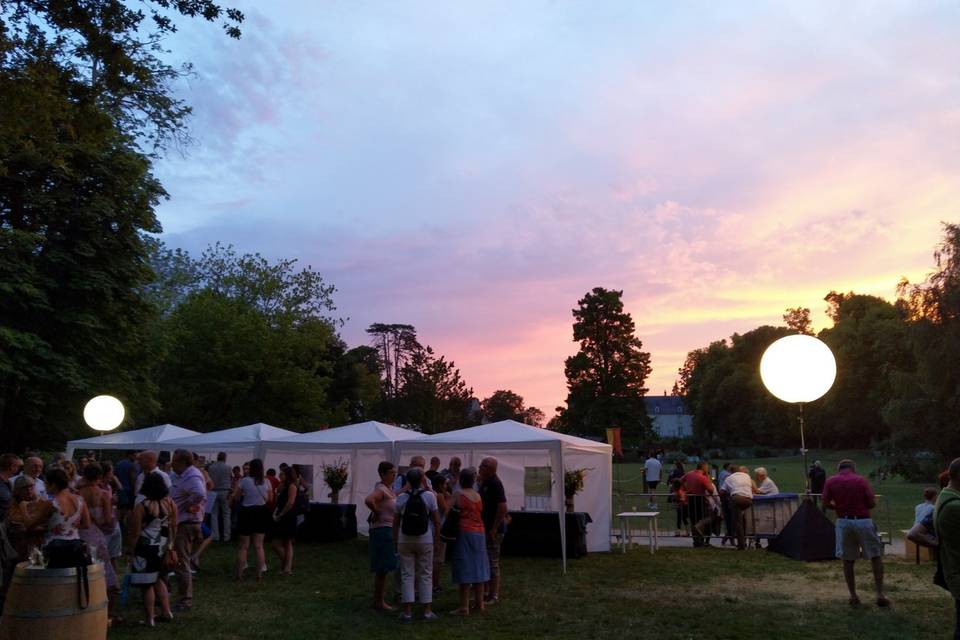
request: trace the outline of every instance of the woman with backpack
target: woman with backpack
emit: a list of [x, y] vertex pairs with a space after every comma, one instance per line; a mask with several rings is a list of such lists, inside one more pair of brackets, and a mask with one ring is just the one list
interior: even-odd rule
[[452, 615], [469, 616], [471, 588], [475, 599], [475, 608], [482, 613], [484, 609], [483, 587], [490, 579], [490, 569], [486, 546], [485, 530], [482, 518], [483, 503], [480, 495], [473, 487], [476, 481], [476, 471], [470, 467], [460, 471], [459, 488], [453, 499], [453, 507], [459, 511], [459, 530], [454, 544], [452, 564], [453, 582], [459, 585], [460, 607], [453, 611]]
[[267, 504], [272, 501], [273, 493], [271, 484], [265, 479], [263, 461], [255, 458], [249, 464], [249, 475], [240, 480], [232, 498], [232, 502], [241, 504], [238, 517], [237, 530], [239, 539], [237, 565], [237, 579], [242, 581], [244, 572], [248, 568], [247, 561], [248, 550], [252, 541], [256, 556], [257, 570], [256, 575], [259, 582], [262, 578], [262, 574], [267, 570], [263, 543], [271, 518]]
[[300, 474], [295, 466], [288, 466], [281, 469], [275, 510], [273, 515], [272, 546], [279, 558], [281, 565], [281, 575], [292, 575], [293, 553], [294, 540], [297, 532], [297, 518], [299, 514], [298, 501]]
[[396, 550], [400, 558], [402, 599], [404, 610], [400, 617], [400, 623], [412, 622], [412, 609], [416, 594], [424, 607], [423, 620], [434, 620], [439, 617], [432, 611], [433, 586], [432, 581], [434, 551], [439, 541], [440, 520], [436, 496], [432, 491], [422, 488], [423, 470], [414, 466], [406, 474], [406, 491], [397, 496], [393, 530]]

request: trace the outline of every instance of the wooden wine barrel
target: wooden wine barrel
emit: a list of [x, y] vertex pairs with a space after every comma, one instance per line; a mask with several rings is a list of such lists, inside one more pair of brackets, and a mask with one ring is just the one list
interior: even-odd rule
[[89, 600], [85, 609], [80, 607], [81, 603], [76, 569], [41, 569], [30, 567], [26, 561], [16, 567], [7, 595], [0, 624], [0, 640], [56, 640], [62, 638], [77, 638], [85, 640], [106, 640], [108, 624], [108, 604], [105, 578], [102, 566], [96, 563], [88, 566]]

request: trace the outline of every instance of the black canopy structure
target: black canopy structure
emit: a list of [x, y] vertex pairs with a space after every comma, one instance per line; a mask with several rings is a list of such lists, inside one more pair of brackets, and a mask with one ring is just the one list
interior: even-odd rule
[[794, 559], [806, 561], [831, 560], [836, 559], [835, 534], [834, 524], [809, 500], [805, 500], [777, 536], [769, 544], [770, 550]]

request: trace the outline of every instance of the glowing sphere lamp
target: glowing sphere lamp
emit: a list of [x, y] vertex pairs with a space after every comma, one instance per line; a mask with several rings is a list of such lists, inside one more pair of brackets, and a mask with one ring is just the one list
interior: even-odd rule
[[798, 404], [800, 409], [800, 424], [801, 450], [807, 490], [809, 494], [809, 479], [807, 467], [807, 450], [805, 446], [804, 432], [803, 403], [814, 401], [827, 393], [834, 383], [837, 371], [835, 358], [829, 347], [817, 338], [807, 335], [791, 335], [779, 339], [768, 347], [761, 358], [760, 373], [762, 381], [772, 395], [786, 402]]
[[125, 411], [123, 404], [116, 398], [108, 395], [101, 395], [93, 398], [86, 404], [83, 413], [85, 422], [93, 429], [99, 431], [110, 431], [118, 427], [124, 419]]

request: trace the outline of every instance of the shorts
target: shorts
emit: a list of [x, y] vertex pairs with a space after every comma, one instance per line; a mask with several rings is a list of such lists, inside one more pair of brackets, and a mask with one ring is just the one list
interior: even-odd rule
[[256, 534], [266, 534], [272, 521], [269, 509], [265, 504], [258, 506], [244, 506], [239, 509], [237, 528], [237, 534], [241, 536], [248, 536]]
[[647, 480], [649, 481], [646, 481], [647, 487], [649, 491], [655, 491], [659, 483], [659, 480], [651, 481]]
[[493, 578], [500, 576], [500, 564], [501, 546], [504, 535], [499, 533], [491, 537], [486, 537], [486, 547], [490, 570], [490, 577]]
[[855, 561], [861, 557], [861, 549], [867, 560], [883, 556], [883, 544], [879, 537], [876, 526], [871, 518], [859, 519], [850, 519], [838, 517], [836, 521], [836, 556], [846, 561]]

